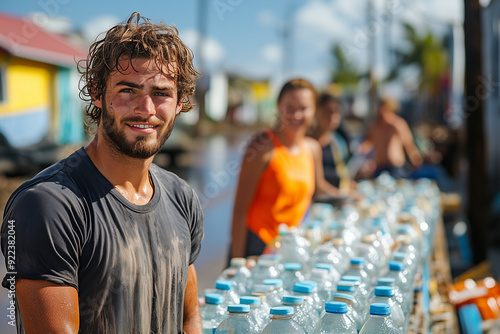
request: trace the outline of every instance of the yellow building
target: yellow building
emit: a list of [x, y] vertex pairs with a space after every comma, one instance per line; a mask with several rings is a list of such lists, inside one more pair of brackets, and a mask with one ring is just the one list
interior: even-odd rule
[[20, 147], [35, 144], [45, 139], [60, 144], [82, 142], [84, 133], [82, 108], [78, 95], [78, 77], [76, 69], [76, 61], [85, 58], [85, 53], [62, 37], [45, 31], [26, 20], [0, 13], [0, 72], [0, 132], [12, 146]]

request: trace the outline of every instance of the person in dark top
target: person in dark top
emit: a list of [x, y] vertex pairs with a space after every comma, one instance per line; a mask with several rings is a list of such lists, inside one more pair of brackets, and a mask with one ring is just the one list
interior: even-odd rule
[[11, 290], [15, 287], [16, 324], [19, 333], [201, 333], [201, 318], [198, 305], [196, 273], [193, 264], [199, 253], [203, 232], [203, 213], [195, 192], [179, 177], [152, 164], [153, 159], [169, 136], [179, 113], [193, 109], [189, 97], [194, 93], [195, 79], [199, 74], [192, 65], [193, 55], [180, 39], [176, 29], [163, 24], [155, 25], [135, 12], [125, 24], [116, 25], [91, 46], [88, 57], [80, 68], [84, 84], [80, 92], [91, 100], [85, 112], [97, 126], [95, 136], [90, 143], [20, 186], [11, 196], [7, 204], [1, 229], [1, 247], [6, 259], [7, 272], [2, 285]]
[[[309, 134], [319, 142], [322, 148], [323, 166], [325, 179], [336, 187], [340, 187], [342, 174], [349, 180], [349, 176], [346, 167], [350, 153], [348, 141], [344, 133], [339, 132], [342, 118], [342, 110], [340, 102], [338, 98], [328, 93], [324, 93], [319, 96], [317, 106], [317, 111], [315, 117], [315, 121], [310, 129]], [[349, 190], [342, 187], [342, 190]]]

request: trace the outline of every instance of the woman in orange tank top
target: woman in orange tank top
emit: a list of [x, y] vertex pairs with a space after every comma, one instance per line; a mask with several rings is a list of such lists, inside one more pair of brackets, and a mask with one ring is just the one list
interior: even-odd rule
[[267, 244], [277, 236], [279, 224], [295, 226], [301, 222], [311, 202], [313, 195], [325, 193], [335, 197], [340, 196], [339, 190], [324, 179], [322, 164], [321, 147], [317, 141], [306, 136], [306, 131], [313, 120], [316, 108], [316, 92], [311, 83], [303, 79], [293, 79], [284, 85], [278, 97], [278, 121], [275, 127], [256, 134], [251, 140], [243, 157], [234, 206], [231, 233], [232, 238], [230, 257], [243, 257], [261, 254]]

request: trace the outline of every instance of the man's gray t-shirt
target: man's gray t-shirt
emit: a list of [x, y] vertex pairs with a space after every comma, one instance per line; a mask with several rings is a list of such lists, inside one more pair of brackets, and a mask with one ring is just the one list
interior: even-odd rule
[[[15, 277], [33, 280], [46, 280], [60, 285], [71, 286], [78, 290], [80, 318], [80, 333], [117, 333], [122, 334], [182, 333], [183, 301], [189, 265], [193, 263], [198, 255], [203, 234], [203, 214], [198, 198], [192, 189], [177, 176], [154, 165], [149, 169], [154, 186], [154, 194], [149, 204], [138, 206], [127, 201], [98, 170], [82, 148], [39, 174], [16, 190], [8, 201], [1, 230], [2, 251], [7, 260], [8, 250], [15, 250], [15, 267], [7, 266], [9, 272], [16, 272]], [[9, 289], [12, 275], [8, 273], [1, 284]], [[15, 247], [8, 248], [9, 232], [15, 235]], [[22, 333], [22, 319], [17, 311], [18, 332]]]

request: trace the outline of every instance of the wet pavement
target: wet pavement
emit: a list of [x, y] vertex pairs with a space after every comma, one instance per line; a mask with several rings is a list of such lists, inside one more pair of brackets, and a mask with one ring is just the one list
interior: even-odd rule
[[[194, 152], [177, 158], [179, 166], [166, 168], [184, 179], [194, 188], [198, 195], [204, 211], [204, 227], [205, 235], [200, 254], [195, 263], [198, 277], [198, 295], [202, 296], [205, 289], [212, 288], [218, 275], [222, 272], [226, 265], [230, 239], [230, 227], [233, 201], [242, 155], [244, 151], [246, 141], [250, 138], [252, 132], [246, 131], [223, 135], [216, 135], [197, 139], [193, 141]], [[0, 334], [16, 334], [15, 327], [9, 325], [9, 310], [10, 300], [6, 289], [0, 287]], [[5, 269], [3, 258], [0, 253], [0, 278], [5, 277]]]

